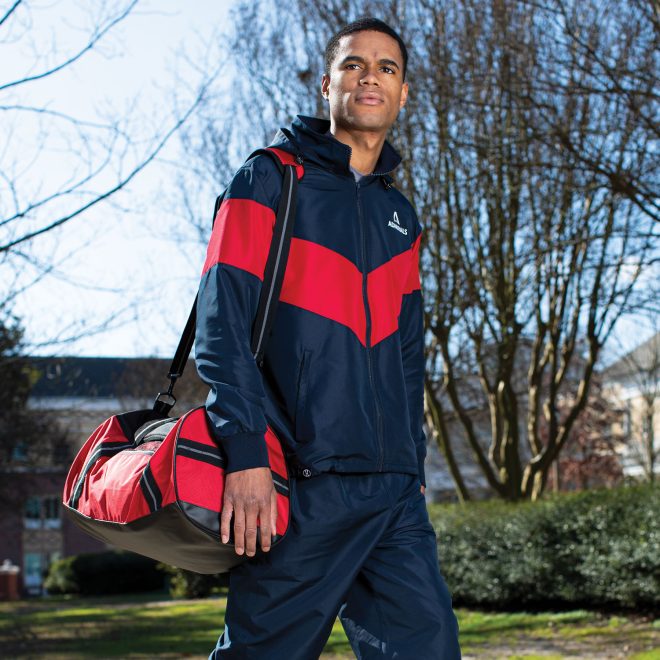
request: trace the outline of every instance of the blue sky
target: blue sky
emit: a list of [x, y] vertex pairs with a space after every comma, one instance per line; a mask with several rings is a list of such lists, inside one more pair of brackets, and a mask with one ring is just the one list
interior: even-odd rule
[[[159, 159], [109, 203], [102, 205], [35, 241], [30, 248], [32, 257], [58, 265], [52, 274], [26, 289], [13, 308], [26, 327], [28, 347], [32, 353], [86, 356], [172, 357], [195, 294], [205, 248], [195, 235], [183, 244], [172, 240], [173, 232], [189, 230], [177, 206], [176, 176], [184, 167], [175, 137]], [[232, 1], [142, 0], [137, 9], [103, 41], [99, 47], [62, 73], [20, 90], [20, 102], [30, 101], [91, 121], [114, 116], [124, 116], [130, 106], [134, 135], [146, 135], [155, 127], [168, 125], [174, 105], [189, 102], [200, 74], [196, 69], [222, 60], [223, 34], [230, 30], [228, 11]], [[35, 59], [30, 48], [43, 55], [54, 42], [61, 51], [73, 51], [83, 38], [89, 8], [104, 6], [67, 0], [33, 0], [29, 28], [19, 45], [0, 41], [1, 80], [27, 71]], [[54, 135], [51, 150], [40, 150], [30, 183], [37, 186], [64, 180], [78, 165]], [[625, 322], [617, 333], [623, 345], [630, 348], [647, 337], [651, 329], [637, 323]], [[39, 148], [39, 133], [25, 121], [14, 127], [17, 144]], [[199, 215], [210, 218], [213, 194], [196, 200]], [[116, 312], [117, 316], [106, 331], [85, 335]], [[21, 285], [30, 282], [35, 273], [23, 263], [19, 275]], [[83, 335], [75, 341], [63, 341], [77, 334]], [[217, 195], [225, 182], [218, 182]]]
[[[60, 264], [54, 273], [26, 289], [13, 308], [26, 327], [26, 338], [33, 353], [87, 356], [171, 356], [194, 298], [205, 247], [194, 238], [185, 247], [171, 240], [171, 232], [186, 225], [166, 199], [176, 197], [176, 168], [181, 166], [176, 137], [160, 157], [109, 204], [103, 204], [34, 241], [29, 250], [34, 258]], [[126, 114], [126, 108], [134, 104], [131, 116], [135, 136], [146, 135], [152, 128], [169, 125], [175, 103], [186, 104], [192, 97], [199, 74], [180, 54], [185, 53], [197, 65], [214, 52], [228, 26], [228, 0], [183, 2], [173, 0], [143, 1], [129, 17], [115, 27], [107, 39], [70, 68], [49, 79], [20, 88], [13, 101], [31, 102], [90, 121]], [[29, 33], [22, 33], [20, 44], [0, 43], [0, 60], [4, 59], [2, 79], [27, 72], [34, 61], [31, 48], [45, 54], [55, 41], [59, 50], [73, 52], [82, 42], [88, 18], [84, 2], [34, 2], [31, 14], [20, 17], [22, 21], [30, 20]], [[40, 153], [27, 182], [46, 189], [65, 180], [76, 167], [75, 160], [53, 134], [48, 153]], [[24, 118], [14, 126], [13, 141], [22, 150], [38, 145], [38, 133]], [[61, 344], [57, 340], [83, 333], [121, 309], [110, 330]], [[22, 285], [32, 280], [35, 271], [21, 263], [19, 277]], [[199, 199], [200, 210], [205, 218], [213, 199]], [[11, 59], [2, 55], [11, 49]]]

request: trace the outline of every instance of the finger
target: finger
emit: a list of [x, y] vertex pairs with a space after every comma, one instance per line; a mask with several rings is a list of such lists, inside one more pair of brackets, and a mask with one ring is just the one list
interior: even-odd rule
[[221, 515], [221, 538], [223, 543], [227, 543], [229, 539], [230, 527], [231, 519], [232, 517], [233, 507], [232, 503], [227, 497], [223, 503], [223, 509]]
[[242, 555], [245, 547], [245, 528], [246, 524], [245, 517], [245, 510], [241, 506], [234, 509], [234, 542], [236, 554]]
[[271, 543], [270, 524], [270, 518], [271, 514], [270, 509], [270, 503], [262, 507], [259, 514], [259, 537], [261, 549], [266, 552], [269, 551]]
[[277, 535], [277, 504], [278, 500], [277, 498], [277, 494], [274, 489], [271, 495], [271, 533], [273, 537]]
[[256, 506], [252, 505], [246, 509], [245, 524], [245, 542], [246, 554], [251, 557], [256, 554], [257, 528], [257, 517], [259, 509]]

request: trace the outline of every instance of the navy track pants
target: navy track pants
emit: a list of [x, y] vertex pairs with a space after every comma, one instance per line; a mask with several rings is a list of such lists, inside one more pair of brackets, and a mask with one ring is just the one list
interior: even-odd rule
[[267, 553], [260, 552], [231, 571], [224, 630], [208, 659], [318, 660], [328, 639], [338, 614], [357, 659], [394, 658], [401, 660], [460, 660], [457, 622], [450, 595], [439, 569], [436, 540], [417, 475], [398, 473], [341, 474], [325, 473], [313, 477], [291, 479], [291, 525], [284, 539]]

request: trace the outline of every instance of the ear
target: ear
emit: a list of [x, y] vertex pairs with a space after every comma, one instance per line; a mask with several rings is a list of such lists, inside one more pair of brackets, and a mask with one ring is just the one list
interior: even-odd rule
[[408, 82], [404, 82], [401, 90], [400, 103], [400, 109], [404, 107], [407, 101], [408, 94], [409, 88]]
[[327, 100], [329, 100], [329, 92], [330, 78], [327, 74], [323, 74], [321, 81], [321, 92], [323, 97]]

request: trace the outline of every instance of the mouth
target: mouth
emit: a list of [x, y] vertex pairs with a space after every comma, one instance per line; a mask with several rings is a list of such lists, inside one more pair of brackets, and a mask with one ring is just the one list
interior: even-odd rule
[[365, 94], [361, 94], [356, 97], [356, 103], [368, 105], [379, 105], [384, 103], [384, 99], [376, 94], [370, 93]]

